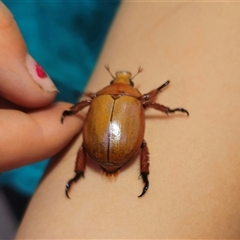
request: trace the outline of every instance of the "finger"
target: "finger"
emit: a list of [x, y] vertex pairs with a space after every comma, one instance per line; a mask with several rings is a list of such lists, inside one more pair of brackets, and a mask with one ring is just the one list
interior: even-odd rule
[[1, 51], [0, 58], [0, 95], [9, 100], [19, 105], [30, 108], [35, 108], [45, 106], [53, 101], [57, 93], [57, 89], [47, 74], [41, 67], [27, 52], [27, 48], [15, 21], [14, 20], [12, 15], [2, 2], [0, 2], [0, 47]]
[[0, 133], [0, 172], [8, 170], [48, 158], [54, 155], [64, 148], [81, 129], [83, 122], [78, 115], [69, 117], [62, 125], [60, 120], [63, 110], [69, 109], [70, 105], [66, 103], [55, 103], [45, 108], [28, 114], [26, 114], [20, 111], [12, 110], [0, 110], [0, 126], [1, 124]]

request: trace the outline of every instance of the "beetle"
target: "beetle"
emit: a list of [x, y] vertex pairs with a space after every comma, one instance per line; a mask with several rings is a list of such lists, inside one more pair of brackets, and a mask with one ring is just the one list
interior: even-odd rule
[[81, 101], [62, 113], [61, 122], [63, 123], [65, 117], [70, 116], [75, 114], [84, 108], [90, 105], [83, 128], [83, 141], [82, 146], [78, 151], [75, 168], [75, 176], [67, 182], [65, 190], [66, 196], [70, 198], [68, 194], [70, 188], [73, 182], [77, 182], [80, 178], [84, 176], [87, 154], [98, 163], [105, 173], [112, 174], [118, 172], [121, 167], [131, 160], [140, 148], [140, 177], [142, 178], [144, 185], [142, 192], [138, 197], [142, 197], [147, 191], [149, 187], [149, 182], [148, 178], [149, 172], [149, 153], [146, 141], [144, 140], [145, 122], [144, 110], [148, 108], [153, 108], [167, 114], [179, 111], [185, 113], [189, 116], [189, 112], [183, 108], [170, 109], [170, 108], [153, 101], [157, 94], [171, 82], [169, 80], [156, 89], [153, 90], [146, 94], [141, 94], [138, 89], [134, 88], [133, 78], [144, 70], [140, 66], [138, 72], [132, 77], [131, 73], [127, 71], [117, 71], [115, 77], [111, 72], [109, 66], [104, 66], [113, 79], [109, 85], [96, 93], [90, 93], [86, 95], [91, 99]]

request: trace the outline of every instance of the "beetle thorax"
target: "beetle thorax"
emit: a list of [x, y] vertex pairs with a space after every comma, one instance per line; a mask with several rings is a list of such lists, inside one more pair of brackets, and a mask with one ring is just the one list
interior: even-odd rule
[[130, 84], [131, 86], [131, 76], [132, 76], [130, 72], [122, 71], [118, 72], [116, 72], [116, 77], [113, 81], [113, 83], [119, 83]]

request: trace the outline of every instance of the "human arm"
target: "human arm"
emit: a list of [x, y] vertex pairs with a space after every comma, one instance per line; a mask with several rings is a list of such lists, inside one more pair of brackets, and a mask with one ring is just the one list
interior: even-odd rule
[[[84, 178], [71, 188], [71, 200], [67, 199], [64, 192], [66, 181], [72, 177], [76, 155], [82, 141], [81, 135], [63, 152], [54, 159], [31, 202], [18, 232], [17, 238], [167, 238], [239, 238], [239, 183], [240, 179], [239, 158], [239, 96], [240, 82], [238, 41], [239, 37], [239, 5], [232, 3], [159, 3], [131, 3], [122, 4], [110, 31], [98, 63], [86, 90], [94, 92], [107, 85], [110, 79], [103, 66], [108, 63], [113, 71], [121, 70], [136, 71], [140, 65], [145, 71], [135, 79], [135, 85], [144, 93], [159, 86], [169, 78], [172, 83], [158, 96], [157, 101], [171, 107], [180, 106], [186, 108], [190, 114], [189, 118], [180, 114], [168, 117], [152, 109], [146, 112], [146, 129], [145, 138], [148, 144], [150, 153], [150, 188], [143, 198], [137, 199], [143, 183], [137, 179], [139, 172], [139, 157], [135, 158], [132, 162], [122, 169], [116, 181], [110, 182], [103, 177], [98, 166], [89, 158]], [[70, 121], [71, 117], [65, 120]]]

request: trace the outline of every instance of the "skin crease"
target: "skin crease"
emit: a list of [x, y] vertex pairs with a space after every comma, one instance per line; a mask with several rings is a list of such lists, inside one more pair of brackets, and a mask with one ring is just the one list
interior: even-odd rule
[[[67, 199], [64, 192], [64, 187], [67, 180], [72, 177], [77, 151], [82, 142], [81, 136], [75, 139], [67, 149], [53, 159], [50, 167], [33, 197], [16, 236], [20, 239], [86, 238], [159, 238], [240, 238], [240, 205], [239, 200], [240, 166], [239, 129], [240, 109], [239, 93], [240, 89], [239, 49], [240, 5], [236, 3], [162, 3], [124, 2], [121, 6], [110, 31], [98, 63], [86, 90], [96, 92], [109, 83], [111, 78], [103, 66], [109, 64], [113, 72], [121, 70], [131, 71], [133, 75], [141, 64], [145, 71], [134, 79], [135, 85], [142, 93], [146, 93], [164, 83], [168, 79], [172, 80], [170, 85], [163, 90], [156, 99], [156, 101], [172, 108], [183, 107], [190, 112], [189, 119], [185, 114], [179, 113], [169, 116], [152, 109], [146, 110], [146, 126], [145, 137], [150, 153], [150, 188], [143, 198], [137, 198], [143, 187], [142, 181], [138, 180], [139, 170], [139, 156], [135, 157], [128, 165], [123, 168], [114, 181], [110, 181], [101, 174], [98, 166], [89, 158], [84, 179], [73, 185], [70, 194], [71, 200]], [[68, 116], [63, 127], [70, 121]], [[84, 110], [80, 115], [84, 117]]]

